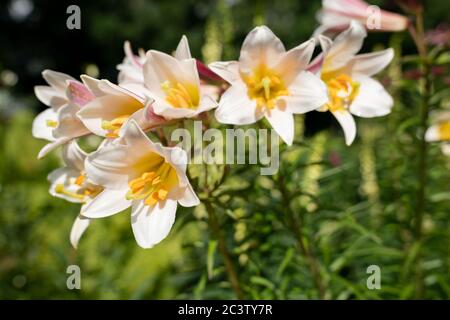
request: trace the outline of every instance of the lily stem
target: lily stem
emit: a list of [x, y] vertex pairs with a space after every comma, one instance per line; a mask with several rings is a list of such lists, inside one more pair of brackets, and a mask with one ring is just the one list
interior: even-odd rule
[[319, 297], [322, 301], [326, 299], [326, 288], [323, 282], [322, 277], [320, 271], [319, 264], [316, 258], [308, 246], [304, 243], [304, 237], [302, 227], [298, 217], [291, 208], [290, 203], [288, 192], [286, 188], [283, 176], [280, 173], [278, 180], [279, 188], [281, 192], [284, 206], [287, 211], [288, 215], [288, 223], [297, 243], [297, 246], [299, 250], [301, 255], [305, 257], [312, 276], [315, 285], [319, 293]]
[[416, 15], [416, 27], [410, 28], [411, 34], [420, 56], [422, 76], [421, 105], [420, 116], [420, 141], [418, 145], [418, 182], [417, 205], [414, 220], [414, 230], [415, 240], [419, 248], [416, 258], [415, 268], [415, 299], [422, 299], [424, 288], [423, 270], [422, 270], [420, 249], [423, 238], [423, 218], [426, 207], [426, 188], [428, 173], [428, 144], [425, 138], [425, 134], [428, 123], [429, 111], [429, 103], [432, 86], [432, 82], [430, 74], [430, 63], [428, 57], [428, 50], [425, 37], [423, 18], [423, 13], [421, 9]]
[[242, 290], [240, 286], [239, 279], [232, 260], [231, 256], [227, 247], [225, 239], [222, 231], [216, 214], [214, 209], [212, 205], [209, 201], [205, 201], [204, 203], [207, 211], [210, 224], [214, 236], [218, 242], [218, 248], [221, 255], [224, 261], [225, 266], [227, 274], [234, 292], [235, 292], [237, 299], [241, 300], [245, 298], [244, 297]]

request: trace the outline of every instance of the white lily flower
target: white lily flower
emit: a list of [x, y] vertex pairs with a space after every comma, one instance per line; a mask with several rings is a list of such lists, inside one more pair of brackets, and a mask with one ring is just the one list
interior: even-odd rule
[[139, 55], [135, 55], [132, 51], [130, 41], [125, 41], [124, 46], [125, 58], [121, 64], [117, 65], [117, 69], [119, 70], [118, 81], [118, 85], [131, 84], [139, 84], [143, 85], [144, 81], [143, 72], [143, 66], [146, 60], [145, 52], [141, 48], [139, 51]]
[[344, 131], [346, 144], [350, 145], [356, 137], [356, 126], [353, 115], [367, 118], [384, 116], [390, 113], [393, 106], [393, 100], [381, 84], [371, 77], [386, 67], [391, 61], [394, 56], [394, 52], [391, 48], [386, 50], [372, 53], [356, 55], [359, 51], [367, 34], [363, 26], [357, 22], [353, 21], [348, 29], [339, 35], [334, 41], [320, 34], [319, 39], [323, 52], [310, 66], [310, 70], [315, 71], [325, 83], [328, 89], [329, 100], [317, 111], [330, 111], [340, 124]]
[[40, 101], [49, 106], [49, 108], [39, 114], [33, 122], [32, 133], [34, 137], [51, 141], [39, 153], [38, 158], [42, 158], [49, 152], [55, 148], [73, 139], [90, 133], [79, 120], [75, 115], [83, 105], [93, 99], [92, 93], [80, 82], [65, 74], [49, 70], [45, 70], [42, 74], [44, 78], [51, 86], [35, 86], [35, 93]]
[[93, 92], [95, 98], [82, 108], [77, 114], [79, 118], [88, 129], [93, 133], [97, 135], [109, 138], [117, 138], [121, 127], [130, 119], [135, 119], [144, 130], [148, 130], [157, 126], [165, 122], [163, 118], [156, 115], [153, 111], [152, 101], [145, 98], [131, 91], [112, 83], [107, 80], [99, 80], [83, 75], [81, 77], [86, 86]]
[[362, 0], [322, 0], [322, 8], [317, 15], [317, 18], [320, 23], [320, 27], [315, 32], [316, 35], [328, 32], [339, 32], [348, 28], [352, 20], [356, 20], [362, 24], [367, 26], [369, 30], [373, 29], [377, 31], [402, 31], [406, 29], [408, 25], [408, 18], [399, 14], [383, 10], [380, 10], [373, 6]]
[[145, 134], [134, 120], [129, 120], [121, 132], [121, 136], [87, 157], [86, 164], [86, 171], [90, 179], [97, 184], [104, 186], [105, 190], [93, 201], [83, 209], [82, 215], [91, 218], [100, 218], [115, 214], [131, 206], [131, 219], [132, 227], [137, 243], [144, 248], [150, 248], [164, 239], [168, 234], [175, 220], [175, 215], [178, 203], [185, 207], [195, 206], [199, 204], [199, 200], [192, 188], [186, 175], [187, 156], [185, 151], [177, 147], [169, 148], [153, 143]]
[[196, 60], [191, 55], [188, 44], [187, 37], [183, 36], [173, 56], [154, 50], [147, 51], [147, 59], [144, 65], [144, 77], [145, 85], [149, 92], [149, 96], [155, 100], [153, 105], [155, 113], [167, 119], [191, 118], [196, 116], [200, 113], [207, 111], [216, 107], [217, 103], [211, 95], [211, 91], [209, 87], [203, 86], [200, 81]]
[[[70, 202], [82, 204], [82, 209], [92, 201], [104, 188], [94, 184], [86, 177], [86, 173], [84, 169], [84, 163], [87, 155], [78, 145], [74, 140], [63, 147], [63, 159], [65, 166], [53, 171], [47, 176], [51, 184], [49, 191], [52, 196], [64, 199]], [[80, 215], [76, 219], [72, 227], [70, 238], [71, 243], [75, 249], [77, 247], [79, 240], [89, 224], [89, 219]]]
[[286, 52], [285, 48], [279, 38], [266, 26], [260, 26], [252, 30], [247, 36], [242, 46], [239, 61], [219, 62], [212, 63], [208, 66], [231, 85], [222, 96], [218, 108], [215, 113], [216, 119], [222, 123], [238, 125], [252, 124], [265, 117], [280, 136], [288, 145], [292, 144], [294, 136], [294, 121], [293, 114], [302, 114], [316, 109], [327, 101], [327, 91], [322, 81], [316, 76], [306, 70], [314, 51], [315, 41], [312, 39]]

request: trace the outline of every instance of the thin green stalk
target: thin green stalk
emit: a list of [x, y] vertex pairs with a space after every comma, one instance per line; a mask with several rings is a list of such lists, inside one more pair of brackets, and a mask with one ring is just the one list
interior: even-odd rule
[[230, 254], [226, 245], [225, 239], [222, 231], [217, 217], [214, 209], [212, 205], [209, 201], [205, 201], [204, 203], [207, 211], [210, 225], [214, 236], [218, 242], [218, 248], [221, 255], [224, 261], [226, 271], [232, 287], [236, 295], [237, 299], [241, 300], [245, 298], [244, 297], [242, 290], [240, 286], [239, 279], [236, 271]]
[[423, 229], [422, 231], [424, 213], [426, 209], [426, 188], [428, 176], [428, 144], [425, 139], [425, 133], [428, 125], [429, 107], [429, 102], [431, 94], [432, 82], [430, 72], [430, 63], [428, 57], [428, 50], [425, 39], [423, 16], [422, 9], [416, 15], [416, 27], [410, 27], [410, 33], [415, 43], [421, 59], [422, 79], [421, 101], [420, 120], [420, 141], [418, 145], [418, 184], [417, 203], [414, 220], [414, 230], [415, 240], [419, 247], [416, 258], [415, 265], [415, 299], [422, 299], [424, 288], [424, 283], [420, 249], [423, 239]]
[[297, 215], [294, 212], [291, 207], [288, 192], [285, 186], [284, 177], [280, 174], [278, 179], [278, 183], [282, 196], [284, 206], [287, 211], [288, 217], [288, 223], [297, 243], [297, 246], [300, 252], [306, 259], [315, 285], [317, 289], [319, 294], [319, 298], [322, 300], [326, 299], [326, 288], [323, 282], [320, 271], [319, 264], [316, 258], [310, 249], [305, 243], [303, 233], [302, 226]]

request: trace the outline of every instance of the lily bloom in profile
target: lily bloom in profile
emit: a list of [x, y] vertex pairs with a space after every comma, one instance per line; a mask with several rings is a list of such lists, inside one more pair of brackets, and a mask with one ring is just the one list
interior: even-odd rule
[[357, 55], [367, 34], [363, 26], [357, 22], [353, 21], [348, 29], [337, 37], [334, 41], [320, 34], [319, 39], [323, 52], [310, 64], [310, 70], [318, 73], [328, 89], [328, 100], [318, 111], [330, 111], [340, 124], [344, 131], [346, 144], [350, 145], [356, 137], [356, 126], [353, 115], [366, 118], [379, 117], [389, 114], [393, 106], [393, 99], [379, 82], [371, 77], [386, 67], [394, 57], [394, 51], [390, 49], [372, 53]]
[[437, 112], [432, 115], [432, 120], [434, 124], [430, 126], [427, 130], [425, 134], [425, 140], [428, 142], [441, 142], [441, 147], [442, 151], [446, 156], [450, 156], [450, 111], [440, 111], [442, 112]]
[[124, 45], [125, 58], [121, 64], [117, 65], [117, 69], [119, 70], [118, 81], [118, 85], [136, 84], [143, 85], [144, 81], [143, 74], [143, 66], [146, 60], [145, 50], [141, 49], [139, 50], [138, 55], [135, 55], [132, 50], [130, 42], [126, 41]]
[[326, 103], [326, 87], [319, 78], [306, 70], [314, 51], [315, 41], [312, 39], [286, 52], [281, 40], [266, 26], [260, 26], [252, 30], [247, 36], [242, 46], [239, 61], [215, 62], [209, 65], [212, 70], [228, 82], [230, 86], [222, 96], [215, 114], [216, 119], [222, 123], [238, 125], [252, 124], [265, 117], [274, 129], [286, 144], [292, 145], [294, 136], [294, 119], [293, 114], [299, 114], [314, 110]]
[[[84, 163], [87, 155], [78, 145], [74, 140], [63, 146], [62, 158], [65, 164], [65, 166], [51, 172], [48, 177], [51, 184], [49, 191], [51, 195], [74, 203], [78, 203], [82, 204], [82, 208], [90, 203], [96, 196], [102, 192], [103, 188], [90, 182], [86, 175], [84, 168]], [[82, 235], [89, 225], [89, 219], [79, 214], [73, 225], [70, 236], [70, 240], [73, 247], [77, 248], [78, 242]]]
[[373, 6], [362, 0], [322, 0], [322, 7], [317, 16], [320, 26], [315, 32], [316, 36], [318, 34], [330, 32], [339, 32], [348, 28], [352, 20], [356, 20], [366, 27], [368, 30], [396, 32], [406, 30], [408, 25], [408, 18], [402, 15], [382, 10], [375, 6]]
[[121, 136], [88, 156], [86, 162], [86, 173], [94, 183], [105, 187], [105, 191], [82, 210], [82, 215], [91, 218], [100, 218], [115, 214], [131, 206], [131, 219], [132, 227], [137, 243], [144, 248], [150, 248], [164, 239], [168, 234], [175, 220], [176, 209], [178, 204], [187, 207], [199, 205], [199, 200], [192, 188], [186, 175], [187, 153], [178, 147], [170, 148], [153, 143], [145, 134], [134, 120], [129, 120], [121, 132]]
[[213, 93], [208, 86], [203, 86], [200, 80], [196, 59], [192, 58], [188, 44], [187, 37], [183, 36], [173, 56], [154, 50], [147, 51], [147, 59], [144, 65], [144, 84], [148, 91], [148, 95], [154, 100], [153, 105], [156, 114], [167, 119], [192, 118], [203, 112], [210, 110], [217, 107], [217, 101], [212, 97]]
[[156, 115], [153, 111], [152, 101], [120, 86], [114, 84], [106, 80], [99, 80], [83, 75], [81, 77], [86, 86], [93, 92], [95, 98], [82, 108], [77, 114], [78, 117], [89, 130], [96, 135], [111, 138], [117, 138], [122, 127], [129, 119], [134, 119], [144, 130], [148, 130], [160, 125], [166, 121], [163, 118]]
[[86, 135], [90, 133], [75, 115], [84, 105], [94, 98], [93, 94], [80, 82], [68, 75], [50, 70], [44, 70], [42, 74], [50, 86], [35, 86], [35, 94], [42, 103], [46, 104], [49, 108], [39, 114], [33, 122], [32, 133], [34, 137], [50, 141], [39, 153], [38, 158], [42, 158], [49, 152], [55, 148], [75, 138]]

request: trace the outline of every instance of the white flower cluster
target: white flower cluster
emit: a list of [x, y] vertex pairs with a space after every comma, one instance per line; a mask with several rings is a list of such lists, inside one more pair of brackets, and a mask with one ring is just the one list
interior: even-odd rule
[[[294, 115], [314, 111], [331, 111], [344, 130], [346, 143], [350, 146], [356, 135], [356, 126], [353, 116], [376, 117], [388, 114], [393, 106], [392, 98], [372, 76], [387, 66], [393, 58], [393, 49], [358, 55], [367, 32], [361, 23], [352, 21], [346, 30], [332, 40], [322, 34], [287, 51], [278, 37], [266, 26], [255, 27], [248, 35], [243, 43], [238, 61], [216, 62], [206, 66], [191, 56], [187, 38], [183, 36], [173, 55], [151, 50], [134, 55], [129, 44], [125, 44], [126, 57], [119, 67], [118, 84], [81, 75], [81, 82], [67, 75], [48, 70], [42, 73], [49, 86], [36, 86], [35, 92], [38, 99], [50, 107], [36, 117], [33, 126], [33, 136], [51, 141], [38, 153], [41, 158], [58, 146], [63, 146], [64, 167], [54, 171], [48, 176], [51, 183], [50, 193], [54, 196], [82, 204], [81, 211], [72, 228], [71, 243], [75, 248], [91, 219], [111, 216], [131, 206], [131, 223], [137, 243], [144, 248], [149, 248], [163, 240], [168, 234], [174, 222], [177, 205], [188, 207], [198, 205], [199, 201], [186, 175], [187, 153], [178, 147], [170, 147], [152, 142], [145, 133], [186, 118], [195, 118], [214, 109], [215, 118], [219, 123], [237, 125], [253, 124], [265, 117], [286, 144], [291, 145], [294, 139]], [[105, 138], [96, 152], [87, 154], [77, 145], [77, 138], [93, 134]], [[312, 60], [316, 42], [320, 44], [321, 52]]]

